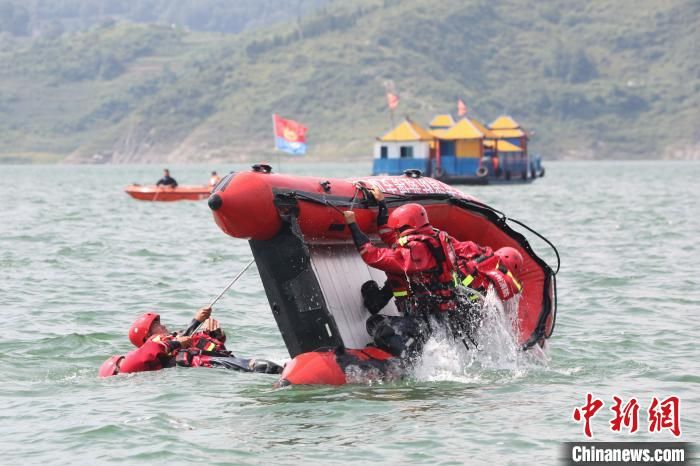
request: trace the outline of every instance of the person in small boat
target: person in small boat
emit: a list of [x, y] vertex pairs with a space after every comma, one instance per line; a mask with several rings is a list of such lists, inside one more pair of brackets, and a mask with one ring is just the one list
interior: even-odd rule
[[216, 186], [221, 180], [216, 171], [212, 171], [211, 174], [210, 181], [209, 179], [209, 184], [212, 189], [216, 187]]
[[[129, 339], [137, 349], [125, 355], [112, 356], [103, 363], [98, 372], [101, 377], [108, 377], [116, 374], [159, 370], [177, 365], [188, 367], [222, 367], [239, 371], [278, 374], [282, 372], [282, 367], [270, 361], [235, 357], [224, 345], [226, 337], [218, 322], [210, 318], [211, 308], [200, 308], [187, 329], [181, 333], [169, 333], [168, 328], [161, 324], [159, 314], [147, 313], [139, 317], [130, 328]], [[192, 334], [201, 324], [203, 331]]]
[[169, 169], [165, 168], [163, 173], [163, 177], [161, 179], [157, 181], [156, 186], [169, 186], [175, 189], [178, 185], [177, 181], [173, 178], [170, 175]]

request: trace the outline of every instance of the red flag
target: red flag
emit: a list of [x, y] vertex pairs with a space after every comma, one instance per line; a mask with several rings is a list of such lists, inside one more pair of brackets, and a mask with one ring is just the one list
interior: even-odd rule
[[296, 121], [282, 118], [275, 114], [273, 116], [273, 127], [275, 135], [275, 143], [276, 149], [285, 151], [293, 154], [300, 155], [305, 153], [307, 148], [306, 141], [306, 135], [308, 128]]
[[464, 103], [461, 98], [458, 98], [457, 106], [458, 112], [457, 111], [458, 116], [465, 116], [467, 113], [467, 107]]
[[399, 96], [393, 92], [387, 91], [386, 98], [387, 96], [387, 102], [390, 109], [392, 110], [396, 109], [399, 103]]

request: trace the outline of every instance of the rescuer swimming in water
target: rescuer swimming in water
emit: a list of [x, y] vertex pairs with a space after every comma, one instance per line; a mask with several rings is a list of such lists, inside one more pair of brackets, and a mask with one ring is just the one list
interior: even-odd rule
[[[159, 314], [147, 313], [139, 317], [130, 328], [129, 339], [138, 348], [125, 355], [112, 356], [102, 364], [98, 372], [102, 378], [124, 373], [152, 371], [177, 365], [187, 367], [220, 367], [247, 372], [281, 373], [282, 367], [270, 361], [235, 357], [232, 352], [227, 350], [224, 344], [226, 337], [216, 320], [210, 318], [211, 308], [200, 308], [189, 326], [183, 333], [169, 333], [167, 328], [161, 324]], [[203, 331], [192, 334], [200, 326], [204, 327]]]

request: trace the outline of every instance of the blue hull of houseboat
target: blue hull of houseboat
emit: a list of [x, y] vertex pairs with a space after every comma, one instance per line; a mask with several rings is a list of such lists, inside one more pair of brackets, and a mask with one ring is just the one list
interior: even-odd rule
[[449, 184], [483, 185], [488, 184], [518, 184], [532, 182], [535, 178], [544, 176], [544, 170], [542, 166], [540, 156], [531, 156], [527, 159], [511, 160], [507, 157], [502, 157], [499, 166], [496, 170], [490, 158], [460, 158], [453, 156], [442, 156], [439, 167], [434, 159], [416, 159], [410, 158], [388, 159], [374, 159], [372, 175], [401, 175], [407, 170], [419, 170], [423, 175], [432, 177]]

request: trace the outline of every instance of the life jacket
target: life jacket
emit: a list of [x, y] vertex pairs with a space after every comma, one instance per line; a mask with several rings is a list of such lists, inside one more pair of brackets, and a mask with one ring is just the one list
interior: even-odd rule
[[193, 351], [189, 349], [179, 350], [176, 356], [175, 361], [178, 366], [185, 367], [212, 367], [210, 362], [211, 356], [205, 355], [200, 354], [197, 350]]
[[494, 255], [483, 255], [468, 261], [458, 261], [459, 268], [461, 275], [460, 279], [462, 285], [473, 289], [483, 294], [487, 291], [489, 285], [492, 284], [496, 292], [501, 300], [505, 301], [520, 293], [522, 289], [522, 285], [508, 269], [500, 262], [498, 257]]
[[192, 337], [190, 349], [195, 349], [200, 350], [204, 352], [210, 353], [227, 352], [226, 348], [223, 342], [207, 333], [203, 332], [200, 332], [193, 335]]
[[[396, 305], [398, 306], [400, 311], [402, 311], [401, 305], [409, 295], [409, 285], [404, 274], [395, 274], [390, 272], [386, 272], [387, 279], [391, 288]], [[381, 240], [388, 246], [392, 248], [396, 248], [398, 239], [394, 230], [385, 224], [378, 224], [378, 233]]]
[[175, 356], [175, 362], [178, 366], [191, 367], [211, 367], [210, 360], [211, 356], [229, 356], [233, 354], [229, 351], [227, 351], [223, 343], [215, 338], [203, 332], [193, 334], [191, 346], [188, 348], [178, 350]]
[[404, 275], [400, 275], [386, 272], [388, 282], [391, 288], [393, 296], [397, 305], [397, 306], [408, 298], [409, 294], [409, 283]]
[[398, 238], [397, 247], [411, 248], [415, 243], [421, 243], [426, 246], [435, 260], [436, 265], [433, 269], [409, 274], [404, 296], [415, 298], [420, 306], [426, 305], [429, 309], [436, 307], [441, 311], [448, 311], [456, 308], [455, 295], [455, 274], [457, 270], [457, 260], [451, 238], [446, 232], [430, 228], [430, 230], [420, 229]]
[[126, 373], [150, 371], [157, 370], [174, 365], [173, 357], [177, 351], [171, 351], [168, 343], [173, 337], [169, 335], [155, 335], [147, 340], [142, 346], [125, 355], [123, 360], [119, 362], [119, 373]]

